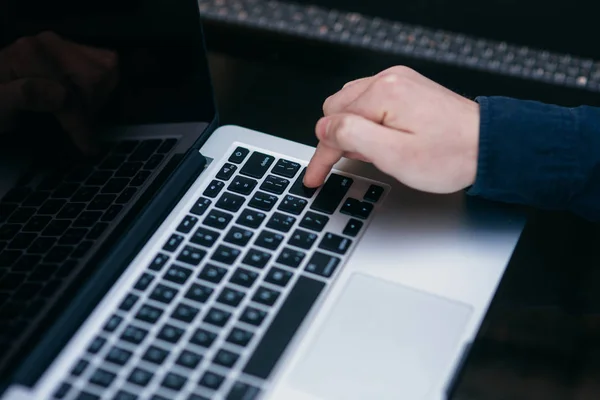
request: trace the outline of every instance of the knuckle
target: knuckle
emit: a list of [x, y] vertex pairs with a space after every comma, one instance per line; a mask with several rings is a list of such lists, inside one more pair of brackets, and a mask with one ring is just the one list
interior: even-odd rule
[[37, 48], [39, 44], [36, 38], [31, 36], [20, 37], [14, 44], [15, 49], [18, 53], [23, 55], [33, 53]]
[[352, 116], [344, 115], [337, 119], [337, 121], [333, 128], [336, 137], [339, 142], [347, 142], [352, 134], [352, 130], [354, 126]]
[[45, 30], [36, 35], [36, 38], [45, 43], [58, 40], [59, 36], [54, 32], [49, 30]]
[[407, 66], [403, 65], [397, 65], [390, 68], [389, 71], [394, 74], [401, 76], [412, 76], [415, 72], [413, 69]]

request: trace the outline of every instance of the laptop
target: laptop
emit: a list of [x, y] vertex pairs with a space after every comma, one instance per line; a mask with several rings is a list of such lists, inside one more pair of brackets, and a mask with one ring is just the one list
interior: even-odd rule
[[[116, 83], [96, 111], [93, 128], [101, 150], [96, 155], [83, 157], [73, 148], [80, 132], [58, 115], [20, 110], [2, 134], [0, 247], [1, 399], [8, 399], [434, 399], [447, 398], [519, 238], [526, 219], [516, 210], [466, 197], [464, 193], [432, 195], [410, 190], [366, 163], [341, 159], [320, 189], [309, 189], [302, 185], [303, 172], [315, 149], [277, 136], [234, 125], [218, 126], [197, 2], [190, 0], [103, 1], [84, 6], [70, 0], [44, 1], [8, 1], [3, 12], [3, 49], [18, 49], [1, 53], [11, 66], [11, 79], [54, 76], [56, 65], [67, 68], [61, 78], [79, 79], [102, 93], [102, 77], [116, 72]], [[97, 49], [110, 49], [116, 57]]]

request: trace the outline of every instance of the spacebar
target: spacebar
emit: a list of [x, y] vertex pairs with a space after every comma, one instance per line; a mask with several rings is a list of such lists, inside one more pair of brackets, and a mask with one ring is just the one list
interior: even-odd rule
[[274, 367], [290, 342], [314, 303], [325, 286], [325, 283], [302, 276], [301, 275], [287, 298], [246, 365], [244, 369], [245, 373], [264, 379], [268, 378]]

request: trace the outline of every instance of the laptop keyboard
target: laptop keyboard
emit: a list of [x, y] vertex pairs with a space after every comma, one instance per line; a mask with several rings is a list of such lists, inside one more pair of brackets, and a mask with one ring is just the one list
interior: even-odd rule
[[0, 348], [9, 348], [15, 339], [19, 337], [44, 306], [60, 289], [64, 281], [70, 277], [81, 259], [86, 255], [112, 222], [117, 220], [124, 208], [151, 174], [160, 164], [176, 143], [176, 139], [151, 139], [147, 140], [127, 140], [113, 143], [103, 158], [95, 164], [76, 164], [68, 163], [44, 175], [30, 175], [0, 200], [0, 327]]
[[305, 188], [302, 184], [305, 169], [302, 164], [238, 145], [185, 214], [160, 241], [162, 247], [139, 272], [131, 288], [118, 302], [111, 314], [68, 370], [64, 379], [54, 390], [54, 398], [61, 399], [204, 399], [251, 400], [259, 397], [281, 356], [315, 303], [331, 283], [362, 234], [384, 192], [384, 185], [334, 172], [319, 190]]

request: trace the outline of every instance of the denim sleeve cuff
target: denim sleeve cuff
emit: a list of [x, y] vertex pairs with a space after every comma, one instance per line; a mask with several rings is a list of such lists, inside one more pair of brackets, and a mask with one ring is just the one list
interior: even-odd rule
[[476, 180], [466, 193], [498, 201], [525, 204], [536, 207], [551, 209], [566, 208], [572, 198], [585, 183], [586, 175], [580, 162], [581, 150], [584, 146], [579, 130], [578, 123], [574, 109], [545, 104], [533, 101], [520, 100], [503, 97], [479, 97], [475, 100], [480, 104], [480, 130], [478, 164]]

